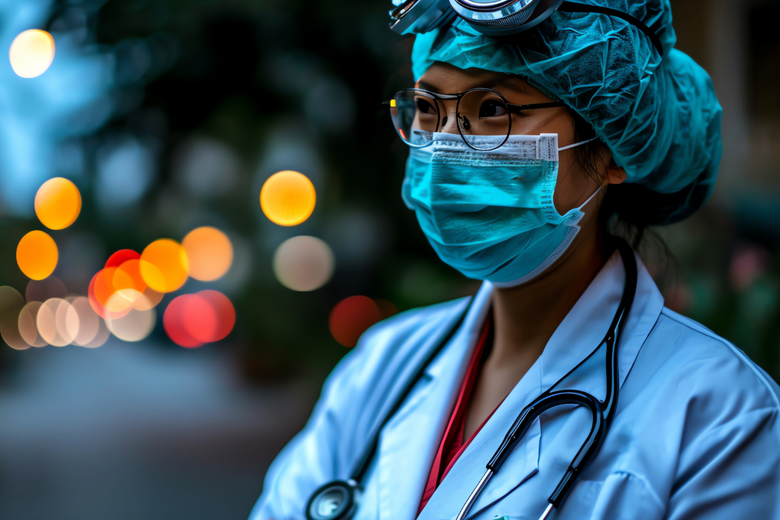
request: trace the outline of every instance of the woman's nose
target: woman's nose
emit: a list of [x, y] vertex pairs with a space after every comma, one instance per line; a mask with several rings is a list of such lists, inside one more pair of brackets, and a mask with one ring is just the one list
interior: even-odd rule
[[447, 111], [442, 112], [442, 118], [439, 132], [446, 133], [459, 133], [457, 125], [457, 116], [454, 107]]

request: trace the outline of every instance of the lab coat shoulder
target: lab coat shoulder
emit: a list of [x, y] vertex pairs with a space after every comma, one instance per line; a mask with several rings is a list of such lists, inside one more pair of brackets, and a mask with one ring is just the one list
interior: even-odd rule
[[250, 520], [273, 520], [300, 519], [305, 505], [312, 492], [325, 482], [347, 479], [375, 430], [402, 389], [401, 384], [409, 379], [426, 354], [425, 350], [447, 336], [467, 307], [471, 298], [462, 298], [452, 301], [402, 312], [376, 324], [363, 333], [356, 346], [342, 358], [327, 378], [311, 415], [305, 426], [282, 450], [273, 461], [266, 474], [262, 493], [250, 515]]
[[716, 412], [716, 408], [707, 407], [714, 401], [718, 403], [716, 416], [725, 413], [736, 415], [756, 410], [780, 410], [780, 388], [772, 378], [735, 345], [698, 323], [669, 309], [664, 308], [653, 332], [648, 340], [665, 342], [670, 353], [669, 368], [675, 375], [674, 379], [677, 393], [688, 397], [690, 412], [701, 411]]
[[777, 384], [740, 349], [701, 325], [668, 309], [663, 309], [634, 366], [637, 384], [644, 385], [644, 390], [635, 394], [643, 415], [654, 420], [647, 433], [660, 440], [646, 443], [655, 449], [655, 469], [663, 465], [660, 461], [667, 460], [670, 478], [657, 478], [656, 492], [667, 501], [666, 519], [685, 520], [744, 518], [780, 519], [780, 428], [780, 390]]

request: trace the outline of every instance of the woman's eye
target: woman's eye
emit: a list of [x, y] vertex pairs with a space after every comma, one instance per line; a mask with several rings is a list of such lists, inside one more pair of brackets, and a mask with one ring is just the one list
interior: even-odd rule
[[418, 99], [415, 101], [417, 108], [418, 112], [425, 114], [431, 114], [435, 112], [434, 107], [427, 101], [423, 99]]
[[507, 114], [506, 108], [502, 102], [491, 100], [487, 100], [482, 103], [480, 110], [479, 117], [499, 117]]

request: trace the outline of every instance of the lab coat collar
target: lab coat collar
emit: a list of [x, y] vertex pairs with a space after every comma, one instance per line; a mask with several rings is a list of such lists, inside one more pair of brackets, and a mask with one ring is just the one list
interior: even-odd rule
[[[625, 273], [620, 255], [616, 250], [552, 336], [538, 360], [510, 393], [459, 458], [421, 513], [419, 520], [450, 519], [455, 517], [485, 471], [485, 467], [513, 422], [527, 404], [590, 354], [602, 341], [616, 312], [624, 287]], [[437, 449], [461, 382], [490, 306], [493, 286], [486, 281], [475, 297], [462, 326], [436, 361], [429, 366], [417, 399], [402, 408], [381, 434], [379, 451], [380, 495], [380, 518], [384, 520], [413, 520]], [[663, 298], [636, 254], [638, 272], [637, 291], [620, 343], [619, 375], [622, 387], [641, 347], [663, 309]], [[469, 518], [502, 498], [537, 473], [542, 429], [538, 419], [482, 493], [469, 514]], [[567, 379], [559, 388], [576, 388], [603, 399], [605, 388], [603, 356], [597, 354]]]
[[[477, 342], [479, 332], [490, 308], [491, 287], [483, 285], [473, 299], [462, 324], [449, 342], [426, 369], [425, 373], [403, 405], [380, 432], [377, 454], [377, 470], [379, 482], [379, 519], [384, 520], [411, 520], [415, 518], [435, 454], [457, 395], [457, 390], [465, 374], [469, 358]], [[424, 346], [429, 352], [437, 346], [437, 341]]]
[[[547, 343], [539, 361], [543, 389], [547, 389], [596, 349], [601, 348], [582, 370], [578, 370], [558, 387], [563, 388], [574, 388], [590, 393], [600, 399], [604, 399], [606, 387], [604, 368], [605, 345], [600, 345], [606, 334], [617, 310], [623, 294], [626, 275], [621, 256], [616, 250]], [[663, 307], [663, 298], [638, 255], [634, 253], [637, 264], [637, 290], [621, 340], [619, 354], [619, 378], [621, 387], [632, 367], [642, 344], [656, 322]]]

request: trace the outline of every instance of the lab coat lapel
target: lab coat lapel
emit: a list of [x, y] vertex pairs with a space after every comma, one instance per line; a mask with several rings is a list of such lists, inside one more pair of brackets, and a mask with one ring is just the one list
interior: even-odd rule
[[[554, 333], [540, 357], [491, 417], [457, 461], [428, 503], [418, 520], [437, 520], [454, 518], [485, 472], [486, 466], [514, 421], [526, 405], [559, 379], [597, 348], [607, 332], [623, 292], [625, 273], [620, 255], [616, 251]], [[654, 325], [663, 307], [663, 301], [657, 288], [637, 256], [638, 276], [637, 291], [620, 344], [619, 372], [621, 385], [627, 376], [645, 339]], [[537, 420], [478, 498], [467, 517], [471, 518], [487, 507], [503, 498], [536, 474], [538, 469], [540, 444], [543, 431]], [[601, 399], [604, 395], [605, 381], [603, 358], [597, 355], [563, 382], [560, 388], [574, 388], [588, 392]], [[561, 460], [563, 469], [570, 462]]]
[[[514, 388], [458, 459], [429, 501], [418, 520], [429, 520], [454, 519], [486, 470], [486, 464], [490, 460], [512, 424], [525, 405], [536, 397], [540, 392], [540, 371], [538, 361]], [[540, 435], [539, 421], [537, 420], [532, 425], [522, 441], [505, 462], [501, 473], [497, 474], [483, 491], [469, 514], [472, 515], [492, 503], [500, 499], [533, 476], [538, 470]], [[504, 475], [508, 478], [496, 478]]]
[[433, 460], [455, 400], [456, 395], [490, 306], [490, 287], [484, 285], [477, 294], [460, 328], [444, 349], [427, 369], [424, 376], [402, 406], [384, 428], [379, 438], [377, 468], [379, 483], [379, 517], [383, 520], [413, 520], [416, 515]]
[[[582, 370], [577, 370], [561, 384], [559, 388], [574, 388], [590, 393], [600, 399], [604, 398], [606, 387], [604, 368], [605, 347], [601, 343], [607, 332], [622, 298], [626, 276], [621, 256], [616, 250], [550, 339], [541, 357], [542, 387], [547, 389], [596, 349], [601, 348]], [[627, 377], [643, 343], [657, 320], [663, 307], [663, 299], [655, 284], [636, 253], [634, 253], [637, 264], [637, 290], [619, 346], [619, 378], [621, 387]]]

